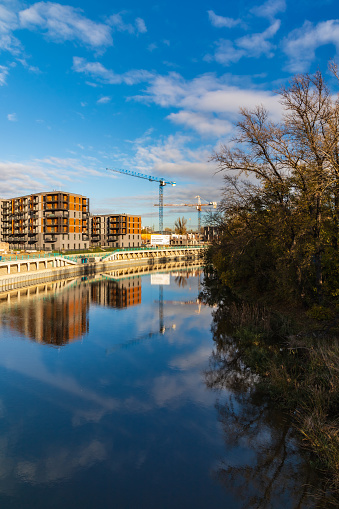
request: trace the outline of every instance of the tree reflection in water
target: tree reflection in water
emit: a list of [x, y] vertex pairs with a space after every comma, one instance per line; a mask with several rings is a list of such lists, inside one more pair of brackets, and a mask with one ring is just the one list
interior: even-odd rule
[[222, 306], [215, 312], [212, 330], [216, 348], [211, 356], [209, 369], [205, 373], [205, 381], [208, 388], [220, 392], [216, 406], [223, 431], [227, 450], [226, 457], [220, 463], [213, 474], [220, 482], [240, 500], [242, 509], [269, 509], [274, 508], [297, 509], [334, 507], [336, 503], [330, 500], [328, 495], [321, 490], [323, 483], [317, 472], [311, 466], [312, 457], [308, 451], [301, 449], [296, 433], [289, 418], [283, 414], [256, 384], [257, 378], [244, 364], [236, 341], [227, 333], [226, 311]]
[[182, 287], [183, 288], [187, 286], [187, 282], [188, 276], [183, 274], [181, 274], [177, 276], [176, 275], [175, 280], [174, 280], [178, 287]]

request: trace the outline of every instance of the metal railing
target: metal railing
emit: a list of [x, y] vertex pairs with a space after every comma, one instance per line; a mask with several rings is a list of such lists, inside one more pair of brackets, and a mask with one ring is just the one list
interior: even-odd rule
[[61, 256], [65, 257], [66, 256], [59, 254], [61, 253], [52, 252], [54, 253], [43, 253], [45, 254], [39, 253], [26, 254], [14, 255], [5, 255], [1, 256], [1, 262], [15, 261], [26, 260], [43, 258], [47, 258], [52, 257], [52, 258]]
[[178, 245], [176, 246], [168, 246], [160, 247], [154, 246], [146, 247], [148, 246], [139, 247], [117, 248], [113, 251], [103, 253], [99, 252], [92, 252], [90, 251], [78, 254], [69, 255], [58, 252], [46, 253], [16, 254], [18, 255], [5, 255], [1, 256], [1, 262], [39, 259], [42, 258], [50, 258], [61, 257], [68, 260], [75, 261], [84, 256], [99, 257], [103, 260], [108, 257], [116, 253], [131, 252], [156, 251], [169, 250], [198, 249], [205, 248], [205, 245]]
[[113, 251], [102, 256], [101, 255], [102, 260], [116, 253], [121, 252], [125, 252], [156, 251], [171, 250], [190, 249], [199, 249], [207, 247], [204, 245], [178, 245], [176, 246], [168, 246], [158, 247], [156, 246], [152, 247], [152, 246], [148, 247], [146, 246], [140, 247], [118, 248]]

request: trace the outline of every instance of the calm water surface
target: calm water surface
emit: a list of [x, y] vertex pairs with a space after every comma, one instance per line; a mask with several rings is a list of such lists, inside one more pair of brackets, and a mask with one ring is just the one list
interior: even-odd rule
[[226, 380], [237, 375], [225, 371], [221, 361], [213, 354], [214, 346], [211, 330], [212, 310], [197, 301], [202, 271], [188, 268], [177, 272], [127, 277], [105, 274], [90, 280], [66, 280], [0, 295], [0, 504], [1, 508], [225, 508], [304, 508], [315, 507], [306, 494], [315, 482], [308, 468], [308, 457], [299, 453], [290, 425], [248, 387], [245, 391], [232, 390]]

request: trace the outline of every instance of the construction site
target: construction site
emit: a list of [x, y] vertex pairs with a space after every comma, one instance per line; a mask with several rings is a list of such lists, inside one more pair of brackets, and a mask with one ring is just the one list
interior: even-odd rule
[[[90, 199], [83, 195], [59, 191], [37, 193], [6, 199], [0, 199], [0, 254], [15, 251], [57, 251], [64, 252], [78, 250], [87, 250], [94, 247], [119, 248], [133, 248], [145, 245], [197, 245], [205, 240], [201, 226], [201, 210], [206, 207], [215, 209], [218, 203], [210, 201], [203, 201], [200, 196], [195, 196], [194, 203], [164, 203], [164, 187], [168, 185], [175, 186], [175, 182], [149, 175], [122, 169], [106, 169], [124, 175], [144, 179], [159, 184], [159, 202], [153, 205], [159, 209], [158, 231], [151, 232], [146, 229], [142, 232], [141, 215], [111, 213], [103, 214], [90, 214]], [[196, 231], [188, 232], [185, 227], [164, 230], [164, 207], [181, 210], [188, 208], [196, 209], [198, 218]]]

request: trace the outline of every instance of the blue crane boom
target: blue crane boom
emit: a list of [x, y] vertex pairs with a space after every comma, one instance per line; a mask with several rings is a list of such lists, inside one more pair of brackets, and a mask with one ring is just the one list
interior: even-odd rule
[[167, 184], [174, 186], [176, 185], [176, 182], [165, 180], [165, 179], [129, 170], [123, 169], [118, 169], [106, 168], [106, 170], [115, 172], [151, 181], [159, 182], [159, 233], [163, 234], [163, 187]]

